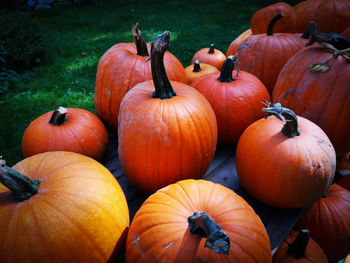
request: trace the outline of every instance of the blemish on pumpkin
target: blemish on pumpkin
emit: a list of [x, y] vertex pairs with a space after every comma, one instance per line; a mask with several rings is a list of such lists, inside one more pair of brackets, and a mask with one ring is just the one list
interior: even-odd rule
[[323, 143], [325, 141], [322, 139], [318, 139], [317, 142], [319, 143]]
[[307, 109], [306, 108], [306, 105], [303, 105], [303, 110]]
[[288, 88], [290, 89], [286, 90], [283, 96], [284, 99], [288, 94], [288, 93], [292, 94], [295, 90], [292, 88]]
[[169, 248], [170, 247], [175, 245], [175, 242], [173, 242], [175, 241], [171, 242], [162, 249], [165, 250]]
[[204, 256], [202, 256], [198, 259], [204, 262], [206, 262], [206, 258], [205, 260]]
[[243, 101], [243, 98], [239, 98], [240, 101]]

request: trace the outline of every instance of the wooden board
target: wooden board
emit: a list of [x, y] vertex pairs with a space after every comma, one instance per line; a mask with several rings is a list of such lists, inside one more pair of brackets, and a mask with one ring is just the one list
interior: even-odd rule
[[[271, 250], [274, 252], [285, 238], [293, 227], [305, 209], [280, 209], [271, 207], [261, 203], [251, 196], [246, 191], [241, 185], [236, 171], [235, 164], [234, 149], [227, 147], [222, 147], [217, 149], [215, 156], [207, 172], [203, 178], [210, 181], [221, 184], [231, 189], [244, 198], [252, 207], [259, 216], [264, 224], [270, 238], [271, 246]], [[108, 149], [102, 162], [112, 173], [118, 181], [124, 191], [129, 207], [131, 221], [136, 212], [148, 196], [133, 186], [124, 175], [118, 158], [117, 147], [117, 137], [111, 137]]]

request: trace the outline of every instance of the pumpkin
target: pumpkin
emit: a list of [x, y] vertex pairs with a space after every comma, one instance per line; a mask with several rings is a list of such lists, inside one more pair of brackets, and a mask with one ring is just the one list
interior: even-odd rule
[[251, 19], [251, 29], [253, 34], [262, 34], [266, 32], [266, 29], [271, 19], [277, 14], [282, 13], [284, 16], [282, 20], [277, 21], [274, 27], [274, 32], [285, 33], [294, 33], [294, 29], [296, 21], [296, 16], [294, 8], [290, 4], [282, 2], [278, 2], [276, 3], [260, 9], [254, 13]]
[[280, 103], [273, 104], [269, 103], [263, 110], [266, 114], [266, 119], [260, 119], [249, 126], [243, 133], [238, 142], [236, 153], [236, 167], [238, 176], [242, 184], [248, 192], [262, 202], [275, 207], [286, 208], [293, 208], [304, 207], [315, 202], [326, 193], [334, 177], [336, 162], [336, 158], [334, 149], [326, 134], [316, 125], [307, 119], [295, 115], [293, 111], [282, 107]]
[[197, 59], [200, 63], [204, 63], [209, 64], [215, 67], [220, 71], [226, 58], [225, 54], [221, 51], [217, 49], [215, 49], [215, 45], [211, 44], [209, 48], [203, 48], [196, 52], [191, 61], [192, 65]]
[[[121, 101], [127, 92], [129, 90], [137, 84], [152, 79], [150, 63], [144, 63], [149, 57], [149, 48], [145, 43], [141, 34], [138, 28], [138, 23], [133, 29], [133, 34], [135, 43], [120, 43], [116, 44], [106, 51], [106, 52], [100, 59], [97, 69], [95, 90], [94, 99], [95, 109], [97, 114], [110, 129], [117, 130], [119, 109]], [[184, 83], [187, 82], [184, 69], [180, 61], [173, 55], [167, 51], [164, 57], [164, 62], [170, 79]]]
[[108, 136], [107, 131], [101, 120], [95, 115], [87, 110], [76, 108], [66, 108], [60, 107], [55, 110], [44, 114], [32, 121], [26, 129], [22, 139], [22, 149], [24, 157], [28, 157], [40, 153], [51, 151], [69, 151], [82, 154], [98, 160], [102, 158], [108, 144]]
[[203, 180], [193, 180], [187, 179], [170, 185], [159, 190], [145, 201], [135, 215], [129, 230], [126, 245], [126, 263], [167, 262], [180, 262], [184, 263], [201, 262], [219, 263], [224, 262], [252, 262], [260, 263], [271, 262], [270, 241], [265, 229], [259, 217], [244, 199], [231, 190], [219, 184]]
[[337, 156], [345, 154], [350, 148], [350, 136], [349, 138], [350, 124], [349, 119], [346, 113], [350, 111], [350, 67], [345, 57], [341, 56], [334, 58], [330, 50], [315, 44], [312, 46], [304, 49], [291, 58], [286, 64], [281, 71], [276, 82], [272, 96], [272, 100], [278, 102], [294, 111], [298, 115], [305, 117], [320, 126], [328, 136], [335, 148]]
[[270, 96], [263, 83], [258, 78], [251, 74], [243, 71], [233, 71], [237, 57], [229, 56], [226, 60], [220, 72], [205, 75], [193, 82], [192, 86], [204, 95], [211, 105], [216, 115], [218, 128], [218, 142], [222, 144], [230, 144], [235, 145], [243, 132], [250, 124], [264, 116], [264, 114], [261, 110], [261, 100], [269, 100]]
[[106, 262], [115, 260], [124, 244], [129, 224], [129, 213], [127, 203], [123, 191], [111, 173], [102, 165], [93, 159], [76, 153], [59, 151], [42, 153], [24, 159], [11, 168], [1, 165], [0, 170], [0, 199], [0, 234], [2, 241], [0, 248], [0, 258], [2, 263], [8, 263], [19, 262], [23, 263], [58, 262], [74, 263], [79, 262]]
[[306, 0], [308, 1], [303, 1], [295, 5], [294, 7], [296, 15], [296, 23], [295, 32], [305, 32], [308, 28], [310, 21], [315, 21], [321, 30], [330, 32], [341, 33], [349, 26], [350, 16], [350, 1], [346, 0]]
[[350, 192], [347, 190], [336, 184], [332, 184], [325, 196], [310, 206], [304, 213], [296, 225], [296, 229], [305, 228], [309, 229], [311, 235], [324, 251], [330, 261], [337, 261], [346, 257], [350, 252]]
[[310, 237], [310, 233], [307, 229], [303, 229], [299, 231], [292, 230], [277, 250], [273, 256], [273, 263], [327, 263], [329, 262], [326, 256], [320, 246]]
[[304, 47], [304, 42], [297, 34], [283, 33], [277, 33], [273, 34], [273, 29], [275, 22], [284, 16], [280, 14], [274, 17], [270, 22], [266, 34], [250, 35], [242, 42], [238, 50], [238, 56], [240, 63], [240, 69], [256, 76], [262, 81], [270, 93], [271, 94], [279, 73], [289, 58]]
[[215, 67], [211, 65], [203, 63], [199, 63], [199, 61], [195, 59], [194, 63], [185, 68], [185, 71], [188, 85], [191, 85], [193, 81], [202, 76], [209, 73], [218, 72], [219, 70]]
[[242, 33], [235, 39], [231, 42], [228, 48], [226, 53], [226, 57], [233, 55], [235, 55], [238, 50], [239, 46], [243, 40], [244, 41], [250, 34], [251, 36], [252, 32], [250, 28], [248, 29]]
[[170, 38], [169, 32], [167, 31], [155, 38], [152, 47], [151, 62], [153, 81], [146, 81], [137, 85], [126, 94], [121, 104], [119, 116], [118, 143], [119, 160], [124, 173], [132, 183], [145, 192], [151, 193], [169, 184], [182, 179], [192, 178], [197, 179], [202, 177], [207, 170], [213, 158], [216, 147], [217, 137], [217, 127], [215, 114], [209, 103], [201, 93], [189, 86], [175, 81], [169, 81], [163, 63], [164, 52], [169, 48]]

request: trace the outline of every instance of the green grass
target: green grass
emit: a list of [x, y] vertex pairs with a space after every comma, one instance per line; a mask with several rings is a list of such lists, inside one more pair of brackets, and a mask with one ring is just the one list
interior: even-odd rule
[[260, 0], [202, 1], [135, 1], [99, 1], [46, 11], [37, 11], [27, 14], [37, 22], [51, 44], [52, 50], [49, 63], [39, 67], [26, 79], [15, 85], [15, 88], [0, 98], [0, 153], [10, 166], [22, 159], [21, 144], [23, 133], [32, 120], [45, 113], [59, 106], [83, 108], [95, 112], [93, 100], [97, 63], [106, 50], [113, 45], [120, 42], [132, 42], [131, 29], [137, 21], [147, 43], [152, 41], [156, 35], [168, 29], [171, 33], [171, 46], [169, 50], [186, 66], [190, 64], [191, 59], [195, 52], [214, 43], [218, 49], [225, 53], [232, 40], [242, 32], [250, 27], [250, 18], [254, 12], [265, 5], [265, 1]]

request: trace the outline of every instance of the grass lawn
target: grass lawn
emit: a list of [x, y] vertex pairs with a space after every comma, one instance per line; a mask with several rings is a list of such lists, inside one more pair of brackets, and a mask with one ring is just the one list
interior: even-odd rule
[[[35, 11], [27, 14], [39, 24], [41, 30], [46, 35], [52, 50], [49, 63], [36, 68], [26, 79], [16, 84], [11, 90], [0, 97], [0, 153], [10, 166], [22, 159], [21, 142], [24, 131], [31, 121], [37, 117], [59, 106], [84, 108], [95, 113], [93, 99], [97, 64], [100, 58], [109, 47], [120, 42], [133, 42], [131, 29], [137, 21], [145, 39], [149, 43], [155, 36], [167, 30], [171, 31], [171, 46], [169, 51], [175, 55], [185, 67], [189, 65], [192, 57], [196, 51], [214, 43], [218, 49], [225, 53], [232, 40], [242, 32], [250, 27], [250, 19], [253, 13], [266, 5], [266, 1], [261, 0], [195, 1], [145, 1], [138, 0], [128, 1], [101, 1], [103, 0], [46, 11]], [[298, 1], [288, 1], [293, 4]]]

